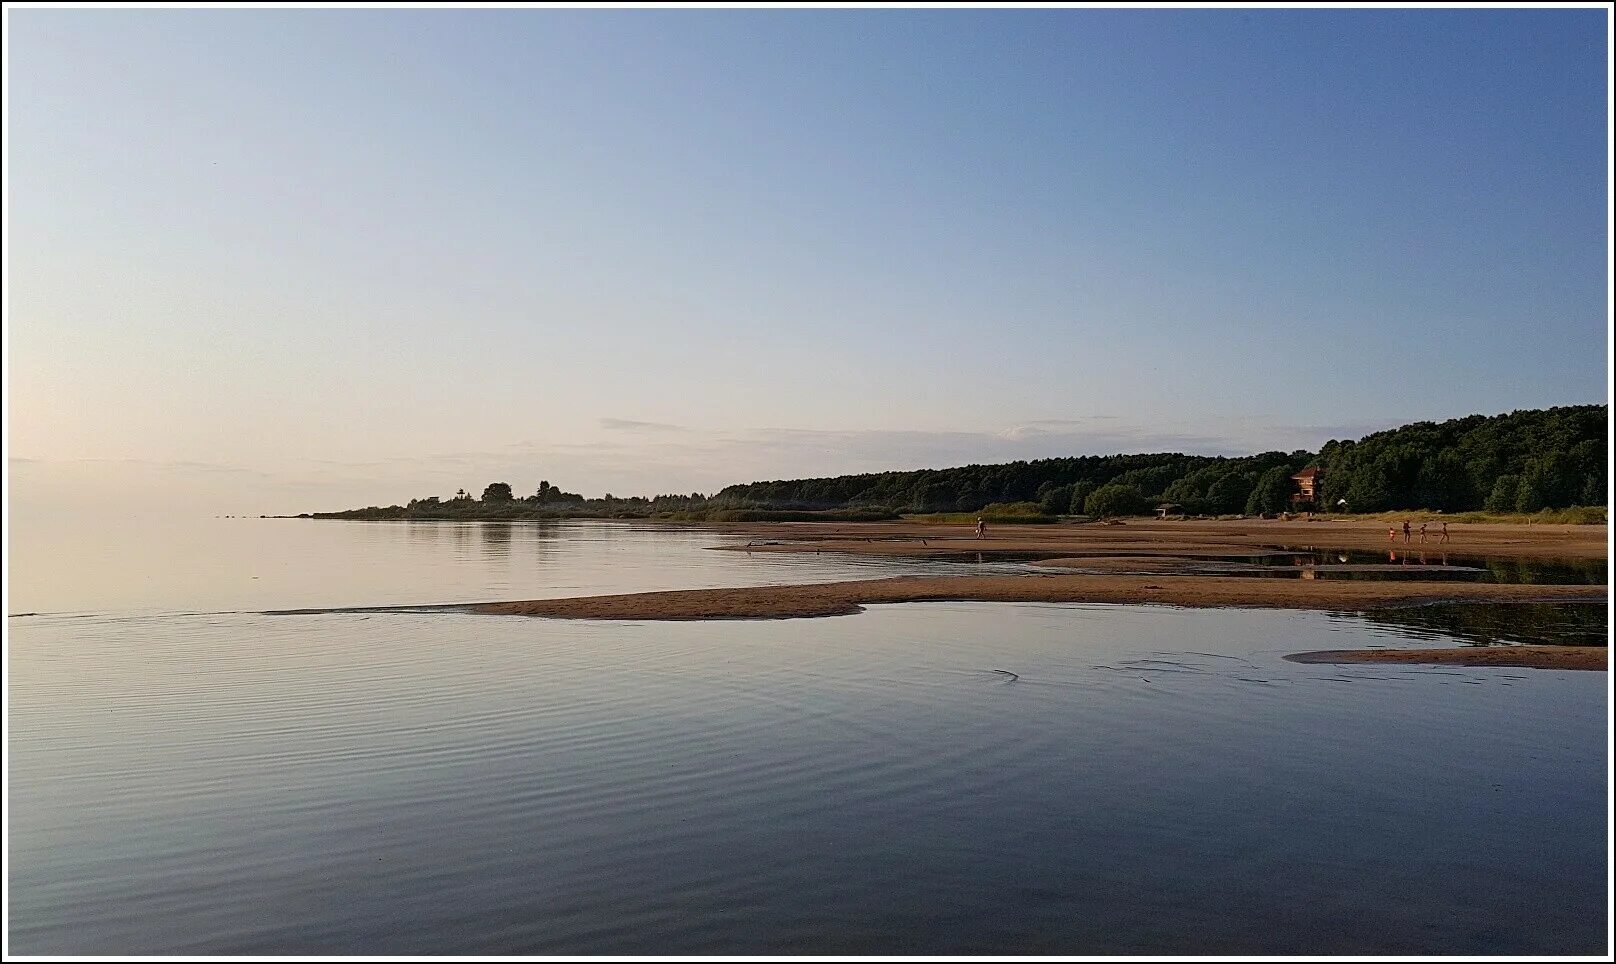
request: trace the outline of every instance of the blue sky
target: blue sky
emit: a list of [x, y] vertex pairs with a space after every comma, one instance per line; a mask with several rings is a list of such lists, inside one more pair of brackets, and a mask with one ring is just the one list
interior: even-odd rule
[[524, 492], [544, 478], [587, 493], [711, 490], [728, 481], [1108, 451], [1292, 449], [1408, 421], [1607, 400], [1607, 59], [1604, 10], [1362, 10], [760, 11], [9, 11], [9, 395], [13, 490], [103, 487], [255, 512], [392, 501], [506, 478]]

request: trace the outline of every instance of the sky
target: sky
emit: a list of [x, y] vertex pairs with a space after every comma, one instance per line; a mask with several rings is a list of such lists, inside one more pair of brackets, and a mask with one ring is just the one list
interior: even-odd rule
[[587, 495], [711, 491], [732, 482], [1110, 452], [1239, 453], [1307, 448], [1412, 421], [1608, 400], [1607, 12], [1603, 9], [1277, 10], [6, 10], [8, 490], [14, 512], [87, 505], [252, 514], [391, 504], [503, 480], [524, 494], [544, 480]]

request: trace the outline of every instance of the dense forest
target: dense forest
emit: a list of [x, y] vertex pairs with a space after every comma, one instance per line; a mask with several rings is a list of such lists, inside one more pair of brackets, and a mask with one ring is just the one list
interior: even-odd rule
[[1046, 513], [1124, 514], [1174, 502], [1187, 513], [1211, 515], [1281, 511], [1290, 507], [1291, 474], [1311, 465], [1321, 469], [1323, 508], [1336, 508], [1343, 498], [1352, 512], [1376, 512], [1390, 509], [1479, 510], [1518, 512], [1607, 503], [1607, 405], [1588, 405], [1411, 424], [1353, 441], [1330, 441], [1318, 452], [1271, 452], [1237, 459], [1172, 454], [1095, 456], [727, 486], [710, 501], [717, 506], [810, 509], [877, 506], [908, 512], [977, 511], [995, 503], [1038, 502]]
[[1352, 441], [1329, 441], [1318, 451], [1270, 452], [1237, 458], [1170, 454], [1089, 456], [733, 485], [708, 498], [702, 494], [590, 499], [542, 483], [534, 496], [516, 497], [507, 483], [493, 483], [476, 500], [463, 490], [447, 501], [433, 497], [395, 506], [315, 514], [323, 518], [394, 519], [504, 519], [562, 517], [619, 517], [711, 519], [738, 521], [802, 518], [877, 519], [904, 513], [979, 512], [1012, 507], [1022, 515], [1118, 516], [1144, 513], [1170, 502], [1189, 515], [1269, 514], [1292, 509], [1293, 473], [1313, 465], [1321, 470], [1321, 510], [1371, 512], [1398, 509], [1517, 512], [1608, 504], [1606, 465], [1608, 406], [1588, 404], [1412, 424]]
[[1439, 423], [1421, 422], [1351, 441], [1325, 443], [1316, 461], [1323, 469], [1323, 499], [1331, 506], [1344, 497], [1354, 512], [1402, 508], [1426, 508], [1447, 511], [1481, 510], [1527, 512], [1578, 505], [1603, 506], [1608, 502], [1607, 456], [1608, 406], [1587, 405], [1523, 411], [1493, 417], [1473, 416]]

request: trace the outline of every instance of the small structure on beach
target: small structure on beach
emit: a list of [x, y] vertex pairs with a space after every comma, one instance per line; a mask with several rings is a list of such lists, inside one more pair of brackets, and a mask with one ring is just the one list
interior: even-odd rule
[[1181, 516], [1185, 514], [1185, 510], [1181, 505], [1174, 503], [1165, 503], [1158, 506], [1156, 510], [1157, 517], [1161, 519], [1165, 519], [1171, 516]]
[[1310, 511], [1319, 501], [1319, 487], [1322, 481], [1322, 472], [1318, 466], [1310, 466], [1291, 476], [1291, 480], [1296, 484], [1297, 490], [1290, 498], [1294, 509], [1300, 510], [1305, 506]]

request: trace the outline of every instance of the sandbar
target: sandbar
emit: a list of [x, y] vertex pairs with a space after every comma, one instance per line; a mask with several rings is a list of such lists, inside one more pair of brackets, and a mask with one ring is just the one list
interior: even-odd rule
[[[488, 603], [470, 607], [480, 613], [588, 620], [744, 620], [825, 617], [859, 613], [865, 606], [930, 601], [1036, 602], [1357, 611], [1450, 602], [1605, 602], [1607, 585], [1462, 582], [1418, 578], [1426, 567], [1454, 572], [1474, 557], [1504, 557], [1514, 560], [1596, 561], [1607, 558], [1607, 526], [1450, 524], [1450, 542], [1439, 544], [1429, 528], [1426, 544], [1387, 541], [1385, 523], [1358, 521], [1169, 521], [1134, 519], [1121, 524], [990, 526], [987, 539], [976, 539], [970, 527], [919, 523], [772, 523], [699, 526], [748, 539], [716, 548], [753, 552], [821, 552], [950, 559], [1032, 558], [1047, 572], [947, 576], [909, 576], [812, 584], [687, 590]], [[1335, 651], [1298, 654], [1291, 659], [1321, 662], [1437, 662], [1560, 669], [1605, 669], [1604, 647], [1512, 646], [1447, 649]], [[1243, 577], [1234, 573], [1257, 570], [1262, 556], [1333, 550], [1373, 550], [1387, 553], [1387, 564], [1344, 563], [1337, 570], [1384, 571], [1396, 566], [1415, 578], [1375, 580]]]
[[943, 577], [917, 576], [811, 584], [687, 590], [486, 603], [471, 608], [481, 613], [573, 619], [678, 620], [803, 618], [854, 614], [867, 605], [933, 601], [1046, 602], [1173, 605], [1187, 607], [1246, 607], [1345, 611], [1446, 602], [1594, 602], [1607, 598], [1605, 585], [1557, 585], [1399, 581], [1268, 579], [1227, 576], [1083, 574], [1044, 574]]

